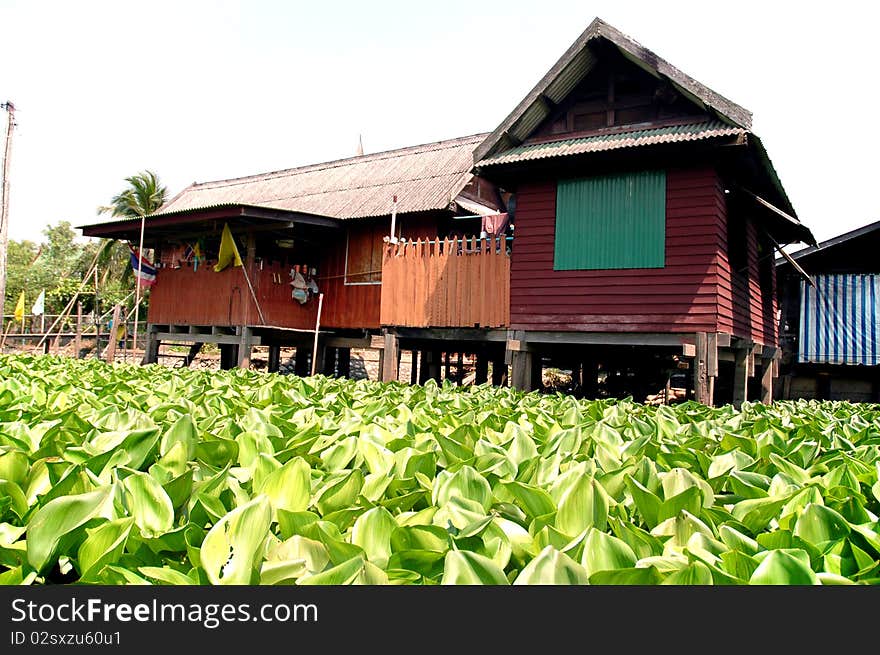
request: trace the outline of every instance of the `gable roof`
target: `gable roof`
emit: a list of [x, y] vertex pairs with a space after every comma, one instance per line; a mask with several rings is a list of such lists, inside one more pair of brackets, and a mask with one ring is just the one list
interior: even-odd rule
[[[397, 196], [397, 213], [403, 213], [447, 209], [471, 179], [472, 149], [487, 135], [483, 133], [454, 139], [243, 177], [193, 184], [184, 189], [150, 216], [157, 217], [214, 208], [246, 206], [343, 220], [388, 215], [392, 209], [392, 196]], [[113, 217], [89, 225], [120, 223], [126, 220]]]
[[686, 97], [704, 108], [717, 119], [730, 125], [751, 130], [752, 113], [722, 96], [679, 70], [631, 38], [597, 17], [566, 51], [557, 62], [495, 130], [487, 136], [474, 152], [475, 163], [502, 150], [518, 146], [546, 119], [553, 110], [590, 72], [598, 61], [598, 57], [588, 47], [591, 42], [602, 39], [613, 44], [628, 59], [656, 77], [665, 78]]

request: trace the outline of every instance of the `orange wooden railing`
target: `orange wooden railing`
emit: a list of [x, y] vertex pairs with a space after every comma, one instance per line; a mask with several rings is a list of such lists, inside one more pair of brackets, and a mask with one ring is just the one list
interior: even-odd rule
[[380, 321], [382, 325], [408, 327], [447, 327], [490, 328], [507, 327], [509, 323], [510, 260], [505, 239], [483, 239], [473, 237], [467, 238], [403, 242], [396, 244], [386, 242], [383, 255], [382, 282]]

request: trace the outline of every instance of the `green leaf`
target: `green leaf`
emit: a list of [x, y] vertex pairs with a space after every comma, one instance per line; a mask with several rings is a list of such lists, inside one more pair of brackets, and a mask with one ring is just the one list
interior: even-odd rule
[[87, 537], [80, 546], [77, 555], [78, 566], [81, 580], [86, 581], [95, 581], [95, 577], [105, 565], [118, 562], [129, 536], [134, 519], [127, 517], [106, 522], [94, 528], [86, 528]]
[[259, 487], [255, 488], [255, 493], [263, 493], [267, 495], [274, 508], [292, 512], [306, 511], [311, 498], [310, 480], [311, 470], [307, 462], [300, 457], [295, 457], [267, 476]]
[[530, 518], [536, 518], [549, 515], [556, 511], [556, 506], [548, 492], [540, 488], [515, 481], [502, 485], [514, 498]]
[[391, 535], [398, 526], [390, 512], [381, 506], [370, 509], [357, 518], [352, 529], [351, 542], [363, 548], [369, 561], [382, 568], [386, 566], [391, 553]]
[[448, 585], [508, 585], [509, 583], [502, 569], [489, 558], [473, 552], [458, 550], [447, 551], [444, 563], [444, 569], [441, 584]]
[[551, 546], [547, 546], [533, 559], [525, 566], [513, 582], [514, 585], [587, 585], [589, 576], [585, 569], [567, 555], [557, 550]]
[[261, 494], [248, 503], [233, 510], [227, 514], [211, 528], [203, 541], [200, 554], [203, 567], [211, 584], [251, 584], [258, 580], [259, 567], [262, 562], [261, 552], [268, 533], [271, 519], [271, 508], [269, 499]]
[[358, 577], [363, 572], [365, 562], [362, 557], [356, 556], [325, 571], [311, 575], [304, 576], [298, 580], [297, 584], [302, 585], [349, 585], [355, 583]]
[[633, 568], [614, 570], [600, 571], [593, 574], [589, 577], [589, 584], [594, 585], [637, 585], [641, 586], [650, 585], [657, 585], [661, 583], [663, 578], [656, 568], [652, 566], [641, 568]]
[[49, 564], [53, 563], [60, 540], [93, 518], [100, 516], [111, 518], [113, 486], [109, 486], [91, 492], [61, 497], [50, 501], [36, 512], [29, 521], [27, 532], [27, 558], [30, 565], [39, 572], [43, 571]]
[[820, 583], [809, 565], [809, 558], [804, 550], [770, 550], [761, 561], [749, 580], [749, 584], [754, 585], [815, 585]]
[[604, 532], [591, 528], [586, 537], [581, 562], [588, 575], [605, 570], [623, 569], [635, 566], [638, 558], [630, 546], [624, 541]]
[[149, 475], [145, 473], [135, 472], [123, 480], [126, 504], [130, 514], [142, 535], [147, 538], [159, 536], [172, 529], [174, 519], [174, 509], [171, 499], [159, 483]]
[[809, 503], [800, 514], [794, 527], [793, 534], [799, 537], [821, 549], [827, 544], [839, 541], [848, 535], [851, 531], [847, 522], [839, 513], [823, 505]]
[[661, 582], [662, 585], [696, 585], [705, 586], [713, 584], [713, 578], [712, 573], [708, 567], [702, 562], [696, 561], [681, 569], [671, 574]]
[[137, 569], [142, 575], [168, 585], [192, 585], [196, 584], [194, 580], [188, 576], [180, 572], [168, 567], [164, 567], [142, 566]]
[[334, 511], [346, 508], [355, 504], [364, 482], [364, 477], [360, 469], [355, 469], [323, 489], [318, 493], [315, 504], [321, 514], [325, 515]]
[[160, 455], [164, 457], [169, 453], [176, 444], [181, 444], [181, 450], [187, 460], [195, 458], [196, 446], [198, 439], [198, 431], [194, 422], [189, 414], [182, 414], [164, 433], [161, 438], [159, 449]]
[[465, 465], [451, 475], [448, 471], [443, 471], [437, 476], [433, 490], [433, 505], [444, 506], [452, 497], [461, 498], [479, 503], [485, 511], [492, 505], [493, 498], [491, 488], [487, 480], [471, 466]]
[[555, 527], [564, 533], [573, 536], [579, 534], [591, 526], [604, 531], [607, 525], [609, 498], [603, 487], [593, 477], [583, 477], [568, 487], [560, 499], [556, 516]]

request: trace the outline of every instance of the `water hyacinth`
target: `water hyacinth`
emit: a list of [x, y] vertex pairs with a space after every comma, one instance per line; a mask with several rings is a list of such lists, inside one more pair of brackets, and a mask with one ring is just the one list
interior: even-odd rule
[[212, 372], [40, 356], [0, 356], [0, 584], [579, 584], [768, 585], [875, 584], [880, 582], [880, 407], [839, 402], [795, 401], [710, 408], [691, 402], [669, 407], [650, 407], [627, 400], [584, 400], [487, 386], [411, 385], [314, 377], [302, 378], [237, 370]]

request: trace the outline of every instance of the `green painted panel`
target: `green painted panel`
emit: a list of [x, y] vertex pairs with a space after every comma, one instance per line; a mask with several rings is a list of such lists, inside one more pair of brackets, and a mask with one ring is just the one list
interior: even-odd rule
[[662, 268], [665, 264], [666, 174], [663, 170], [601, 176], [559, 181], [557, 187], [554, 270], [596, 270], [642, 268]]

